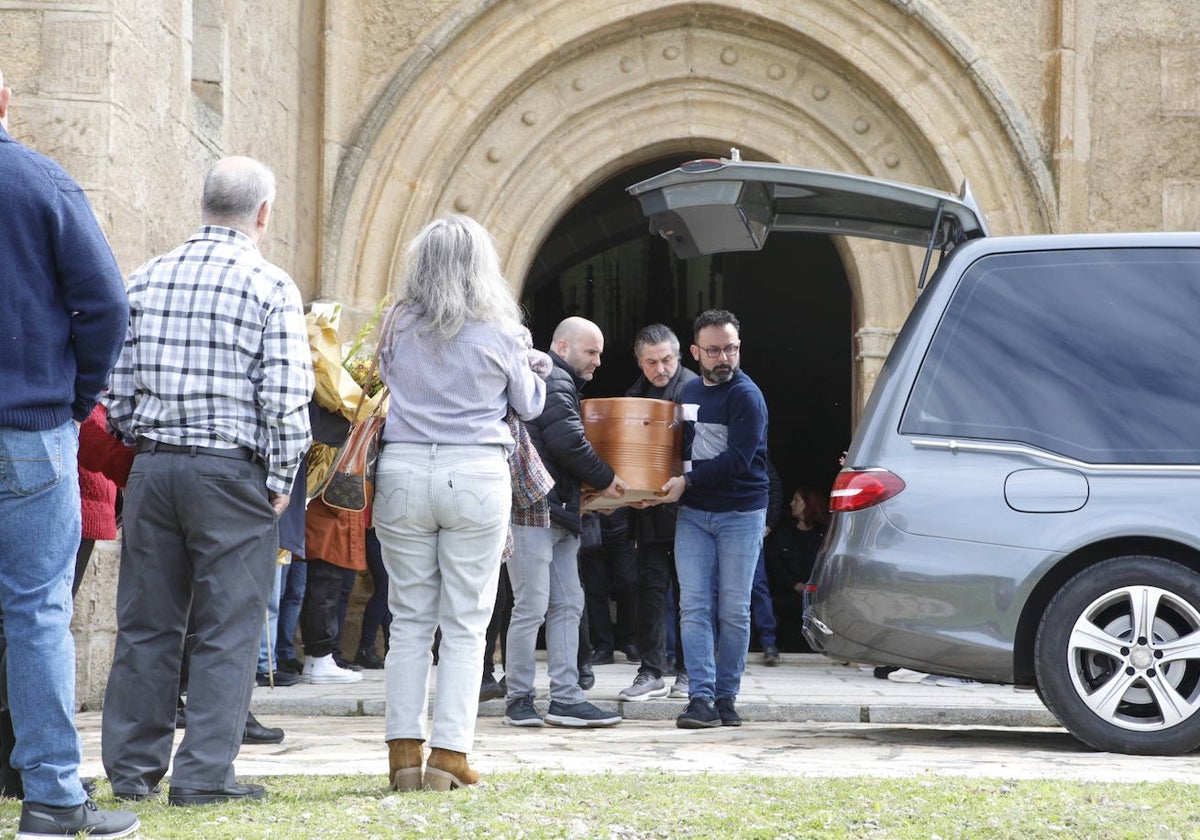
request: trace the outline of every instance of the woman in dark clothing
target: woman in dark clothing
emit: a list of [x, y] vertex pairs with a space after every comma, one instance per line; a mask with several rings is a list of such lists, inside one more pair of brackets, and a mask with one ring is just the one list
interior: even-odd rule
[[829, 520], [827, 495], [811, 485], [802, 485], [793, 493], [790, 503], [790, 517], [784, 517], [777, 528], [768, 537], [765, 543], [767, 573], [773, 594], [780, 644], [791, 650], [809, 650], [801, 632], [804, 588], [811, 574], [817, 553], [822, 543]]

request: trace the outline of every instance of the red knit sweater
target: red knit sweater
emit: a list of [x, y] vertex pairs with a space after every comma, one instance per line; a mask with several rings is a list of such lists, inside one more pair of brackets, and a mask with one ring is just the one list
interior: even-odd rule
[[117, 536], [117, 529], [115, 511], [117, 487], [126, 485], [135, 450], [124, 445], [107, 431], [107, 416], [103, 406], [98, 404], [80, 429], [79, 464], [78, 470], [81, 498], [82, 538], [93, 540], [114, 540]]

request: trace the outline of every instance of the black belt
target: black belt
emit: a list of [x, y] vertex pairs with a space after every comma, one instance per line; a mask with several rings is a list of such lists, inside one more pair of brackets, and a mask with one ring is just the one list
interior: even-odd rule
[[180, 445], [170, 444], [143, 437], [137, 441], [136, 453], [157, 453], [197, 455], [213, 456], [255, 463], [262, 463], [259, 455], [246, 447], [224, 448], [207, 447], [194, 445]]

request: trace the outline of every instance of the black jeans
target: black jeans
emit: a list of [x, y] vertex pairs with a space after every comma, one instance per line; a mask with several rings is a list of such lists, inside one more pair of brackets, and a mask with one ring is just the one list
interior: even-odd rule
[[[638, 578], [636, 554], [629, 528], [628, 511], [619, 511], [601, 519], [602, 541], [600, 547], [580, 549], [580, 569], [581, 581], [585, 594], [585, 604], [591, 647], [597, 651], [610, 652], [635, 642], [638, 592], [637, 583]], [[610, 598], [616, 601], [617, 621], [614, 627], [609, 605]]]
[[506, 563], [500, 566], [498, 587], [492, 616], [486, 631], [483, 670], [484, 678], [494, 678], [494, 653], [498, 640], [501, 647], [501, 665], [505, 663], [505, 645], [513, 604], [513, 595]]
[[366, 530], [366, 557], [368, 568], [373, 585], [373, 591], [364, 608], [358, 650], [375, 650], [375, 643], [378, 632], [382, 627], [384, 638], [384, 649], [388, 649], [391, 615], [388, 605], [388, 579], [381, 555], [381, 547], [373, 527]]
[[305, 655], [317, 658], [333, 653], [340, 633], [341, 621], [340, 605], [342, 588], [347, 570], [318, 558], [305, 558], [308, 564], [307, 583], [300, 618]]
[[[642, 659], [638, 672], [661, 678], [666, 672], [665, 649], [665, 620], [668, 588], [671, 581], [676, 579], [673, 545], [669, 543], [650, 543], [637, 546], [638, 589], [637, 616], [637, 642]], [[676, 672], [686, 673], [680, 634], [676, 627]], [[677, 581], [674, 591], [678, 592]]]

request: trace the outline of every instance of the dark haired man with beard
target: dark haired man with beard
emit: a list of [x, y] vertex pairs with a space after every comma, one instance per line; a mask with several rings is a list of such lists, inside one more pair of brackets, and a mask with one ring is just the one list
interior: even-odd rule
[[[755, 568], [762, 544], [769, 488], [767, 465], [767, 408], [761, 391], [740, 368], [740, 324], [732, 312], [708, 309], [696, 318], [691, 356], [699, 363], [701, 378], [684, 384], [680, 399], [684, 424], [683, 476], [672, 477], [664, 486], [663, 503], [680, 501], [675, 538], [675, 553], [680, 591], [681, 634], [689, 679], [689, 705], [676, 721], [678, 728], [694, 729], [742, 724], [734, 706], [745, 664], [750, 632], [750, 597]], [[714, 639], [713, 592], [717, 593], [718, 638]]]

